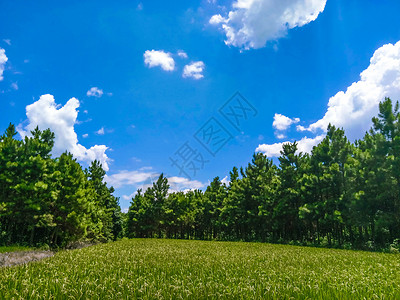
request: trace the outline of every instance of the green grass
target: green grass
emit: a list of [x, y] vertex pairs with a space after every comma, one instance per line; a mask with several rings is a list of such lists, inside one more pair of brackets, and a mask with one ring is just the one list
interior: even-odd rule
[[33, 250], [33, 248], [26, 247], [20, 246], [0, 246], [0, 253], [11, 252], [22, 251], [26, 251]]
[[99, 245], [78, 250], [57, 252], [54, 257], [26, 265], [0, 269], [0, 294], [3, 299], [143, 299], [196, 299], [213, 298], [236, 299], [287, 299], [291, 298], [310, 299], [400, 299], [400, 255], [279, 245], [251, 243], [189, 241], [177, 240], [134, 239]]

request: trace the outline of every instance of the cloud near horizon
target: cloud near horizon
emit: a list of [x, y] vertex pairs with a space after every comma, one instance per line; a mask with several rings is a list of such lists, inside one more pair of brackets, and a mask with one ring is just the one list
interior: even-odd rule
[[[129, 195], [124, 195], [121, 197], [125, 200], [130, 200], [136, 193], [137, 189], [141, 188], [142, 190], [146, 190], [147, 188], [152, 186], [153, 182], [157, 180], [160, 175], [160, 173], [152, 171], [152, 167], [144, 167], [137, 170], [130, 171], [126, 170], [121, 171], [110, 175], [107, 174], [104, 181], [115, 188], [119, 188], [129, 186], [135, 191]], [[206, 186], [208, 184], [195, 180], [189, 180], [188, 178], [175, 176], [170, 176], [163, 174], [167, 177], [170, 188], [169, 192], [176, 192], [181, 191], [186, 192], [190, 190], [200, 189]]]
[[380, 102], [389, 97], [394, 101], [400, 100], [400, 41], [393, 45], [389, 43], [377, 49], [370, 60], [370, 66], [360, 74], [360, 80], [351, 84], [345, 91], [341, 91], [329, 99], [327, 111], [321, 119], [313, 123], [307, 127], [301, 126], [297, 127], [298, 131], [309, 131], [315, 133], [319, 131], [325, 132], [329, 123], [341, 128], [343, 127], [347, 134], [351, 139], [360, 138], [372, 127], [372, 117], [377, 116]]
[[[324, 134], [320, 135], [313, 138], [303, 137], [301, 140], [297, 141], [298, 146], [298, 150], [297, 153], [309, 153], [311, 152], [313, 147], [317, 145], [322, 141], [325, 136]], [[283, 144], [290, 143], [290, 141], [286, 141], [284, 142], [277, 143], [271, 144], [261, 144], [257, 147], [255, 151], [264, 153], [268, 157], [279, 157], [282, 149]]]
[[[109, 170], [108, 162], [110, 161], [106, 153], [108, 147], [104, 145], [97, 145], [93, 146], [88, 149], [79, 143], [77, 135], [73, 126], [77, 123], [78, 110], [80, 103], [78, 99], [74, 98], [69, 99], [66, 104], [62, 106], [56, 103], [53, 95], [45, 94], [40, 97], [37, 101], [27, 106], [26, 109], [27, 120], [17, 126], [17, 130], [21, 137], [30, 136], [30, 132], [38, 126], [40, 130], [45, 130], [49, 128], [55, 135], [55, 142], [52, 154], [58, 156], [66, 151], [70, 151], [78, 160], [89, 163], [95, 160], [100, 161], [105, 171]], [[22, 124], [29, 123], [25, 126]]]
[[[318, 135], [313, 138], [303, 137], [299, 142], [299, 150], [303, 152], [310, 152], [313, 146], [317, 145], [322, 139], [329, 124], [331, 124], [344, 129], [347, 136], [352, 140], [362, 138], [372, 125], [372, 118], [378, 114], [379, 110], [379, 103], [388, 97], [395, 101], [400, 100], [400, 40], [395, 44], [387, 44], [377, 49], [370, 60], [370, 64], [367, 69], [361, 72], [359, 81], [352, 83], [345, 91], [341, 91], [329, 99], [327, 111], [322, 118], [308, 126], [297, 125], [297, 130], [301, 132], [310, 132]], [[255, 149], [272, 157], [279, 156], [281, 151], [283, 143], [265, 144], [260, 145]]]

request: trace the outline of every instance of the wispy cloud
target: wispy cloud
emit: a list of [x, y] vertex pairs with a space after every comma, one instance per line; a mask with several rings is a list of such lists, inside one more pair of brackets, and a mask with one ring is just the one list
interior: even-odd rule
[[89, 97], [95, 97], [100, 98], [103, 94], [103, 90], [98, 88], [99, 87], [93, 87], [89, 89], [86, 94]]
[[181, 50], [180, 49], [177, 53], [178, 56], [182, 58], [187, 59], [188, 57], [187, 53], [185, 51]]
[[100, 135], [104, 135], [105, 133], [104, 127], [101, 127], [100, 129], [96, 131], [96, 134]]

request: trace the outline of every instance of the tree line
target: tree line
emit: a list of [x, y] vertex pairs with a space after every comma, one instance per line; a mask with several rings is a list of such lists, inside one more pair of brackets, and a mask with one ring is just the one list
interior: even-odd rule
[[14, 125], [10, 124], [5, 133], [0, 136], [0, 245], [20, 244], [33, 245], [48, 245], [52, 247], [63, 247], [73, 241], [81, 240], [104, 241], [116, 239], [122, 235], [123, 224], [118, 199], [113, 196], [114, 189], [108, 187], [104, 181], [105, 172], [98, 161], [94, 161], [88, 169], [83, 169], [70, 153], [65, 152], [57, 158], [51, 158], [55, 135], [49, 129], [42, 131], [37, 128], [31, 132], [31, 136], [20, 140], [15, 139], [16, 131]]
[[284, 144], [277, 165], [261, 153], [255, 153], [251, 162], [244, 168], [233, 167], [228, 184], [222, 183], [219, 177], [214, 178], [205, 191], [197, 190], [186, 192], [170, 192], [167, 178], [162, 173], [155, 183], [144, 191], [139, 189], [132, 200], [125, 222], [125, 235], [129, 237], [153, 237], [255, 241], [365, 249], [371, 250], [392, 248], [398, 250], [400, 235], [400, 122], [399, 103], [394, 104], [387, 97], [379, 106], [379, 116], [372, 119], [373, 126], [363, 139], [350, 143], [342, 129], [329, 125], [326, 136], [310, 153], [298, 153], [297, 142]]
[[157, 237], [190, 239], [274, 242], [376, 250], [392, 248], [399, 249], [400, 233], [400, 120], [399, 103], [394, 104], [387, 97], [379, 106], [379, 115], [372, 119], [373, 126], [364, 138], [351, 143], [342, 129], [329, 125], [326, 136], [310, 153], [298, 153], [297, 142], [284, 144], [277, 164], [261, 153], [255, 153], [250, 163], [244, 167], [233, 167], [229, 175], [229, 184], [222, 183], [219, 177], [215, 177], [205, 190], [194, 190], [186, 192], [170, 192], [168, 180], [163, 174], [148, 189], [137, 191], [126, 214], [121, 213], [118, 198], [113, 195], [114, 189], [104, 182], [105, 172], [96, 160], [85, 170], [71, 154], [66, 152], [54, 159], [51, 154], [54, 144], [54, 135], [49, 129], [41, 131], [37, 128], [22, 140], [15, 139], [16, 129], [12, 123], [0, 138], [0, 245], [20, 244], [62, 247], [76, 240], [109, 241], [124, 237]]

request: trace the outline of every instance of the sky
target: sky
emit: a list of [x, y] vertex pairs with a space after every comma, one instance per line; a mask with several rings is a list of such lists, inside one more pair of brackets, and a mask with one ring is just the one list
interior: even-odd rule
[[395, 0], [367, 1], [322, 0], [148, 1], [6, 1], [0, 3], [0, 132], [4, 132], [10, 123], [17, 125], [18, 139], [27, 136], [36, 125], [42, 130], [50, 128], [56, 135], [53, 157], [69, 150], [85, 168], [95, 159], [99, 160], [107, 172], [105, 180], [116, 189], [123, 210], [127, 209], [136, 190], [148, 186], [162, 171], [168, 177], [172, 190], [203, 189], [217, 175], [226, 182], [232, 166], [247, 166], [254, 152], [261, 152], [276, 160], [284, 142], [298, 141], [299, 151], [310, 152], [323, 138], [329, 123], [343, 128], [351, 141], [362, 138], [371, 125], [371, 118], [377, 114], [379, 102], [387, 97], [400, 101], [400, 2]]

